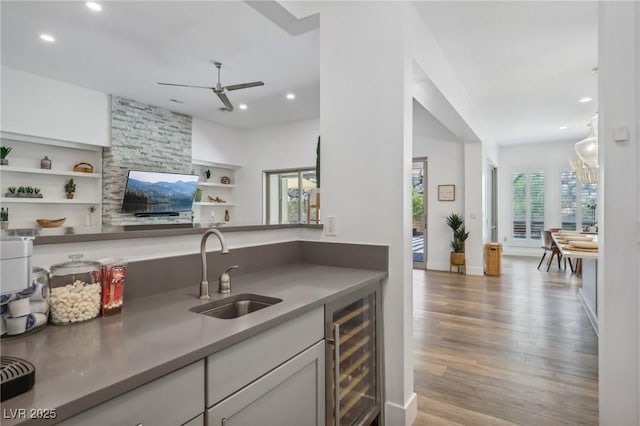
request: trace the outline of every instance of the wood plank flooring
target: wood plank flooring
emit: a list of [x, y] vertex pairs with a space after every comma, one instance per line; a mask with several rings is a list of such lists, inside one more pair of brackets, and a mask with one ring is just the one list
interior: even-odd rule
[[418, 415], [414, 425], [596, 425], [598, 421], [598, 341], [576, 296], [580, 280], [553, 265], [548, 273], [536, 269], [537, 259], [504, 256], [501, 277], [475, 277], [445, 272], [414, 270], [414, 347], [415, 389], [418, 395]]

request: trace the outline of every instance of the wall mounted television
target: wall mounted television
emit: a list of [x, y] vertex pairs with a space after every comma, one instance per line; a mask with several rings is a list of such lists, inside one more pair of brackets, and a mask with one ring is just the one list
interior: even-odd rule
[[181, 212], [191, 211], [192, 205], [198, 182], [198, 176], [194, 175], [130, 170], [128, 174], [121, 213], [132, 213], [138, 216], [144, 216], [177, 215]]

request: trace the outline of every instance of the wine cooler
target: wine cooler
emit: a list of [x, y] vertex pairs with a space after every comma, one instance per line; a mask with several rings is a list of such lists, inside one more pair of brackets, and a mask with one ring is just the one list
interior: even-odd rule
[[328, 305], [326, 313], [327, 361], [326, 404], [327, 409], [326, 422], [327, 426], [342, 426], [378, 424], [381, 411], [380, 348], [379, 314], [380, 304], [378, 299], [379, 291], [356, 295], [347, 303], [342, 298], [340, 306]]

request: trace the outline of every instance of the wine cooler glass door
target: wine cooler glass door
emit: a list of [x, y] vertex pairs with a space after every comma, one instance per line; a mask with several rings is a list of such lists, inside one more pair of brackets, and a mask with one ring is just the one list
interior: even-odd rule
[[330, 424], [342, 426], [349, 426], [357, 424], [370, 417], [377, 409], [378, 405], [376, 363], [376, 343], [375, 292], [370, 295], [332, 313], [332, 336], [331, 340], [333, 352], [328, 360], [331, 366], [330, 389], [332, 393], [327, 403], [332, 407], [331, 413], [333, 420]]

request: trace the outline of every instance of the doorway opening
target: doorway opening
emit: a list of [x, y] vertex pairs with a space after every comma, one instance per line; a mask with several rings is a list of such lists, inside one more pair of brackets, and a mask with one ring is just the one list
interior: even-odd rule
[[428, 209], [427, 196], [427, 169], [428, 165], [426, 157], [413, 158], [412, 171], [412, 247], [413, 267], [419, 269], [426, 269], [428, 249], [427, 248], [427, 213]]

